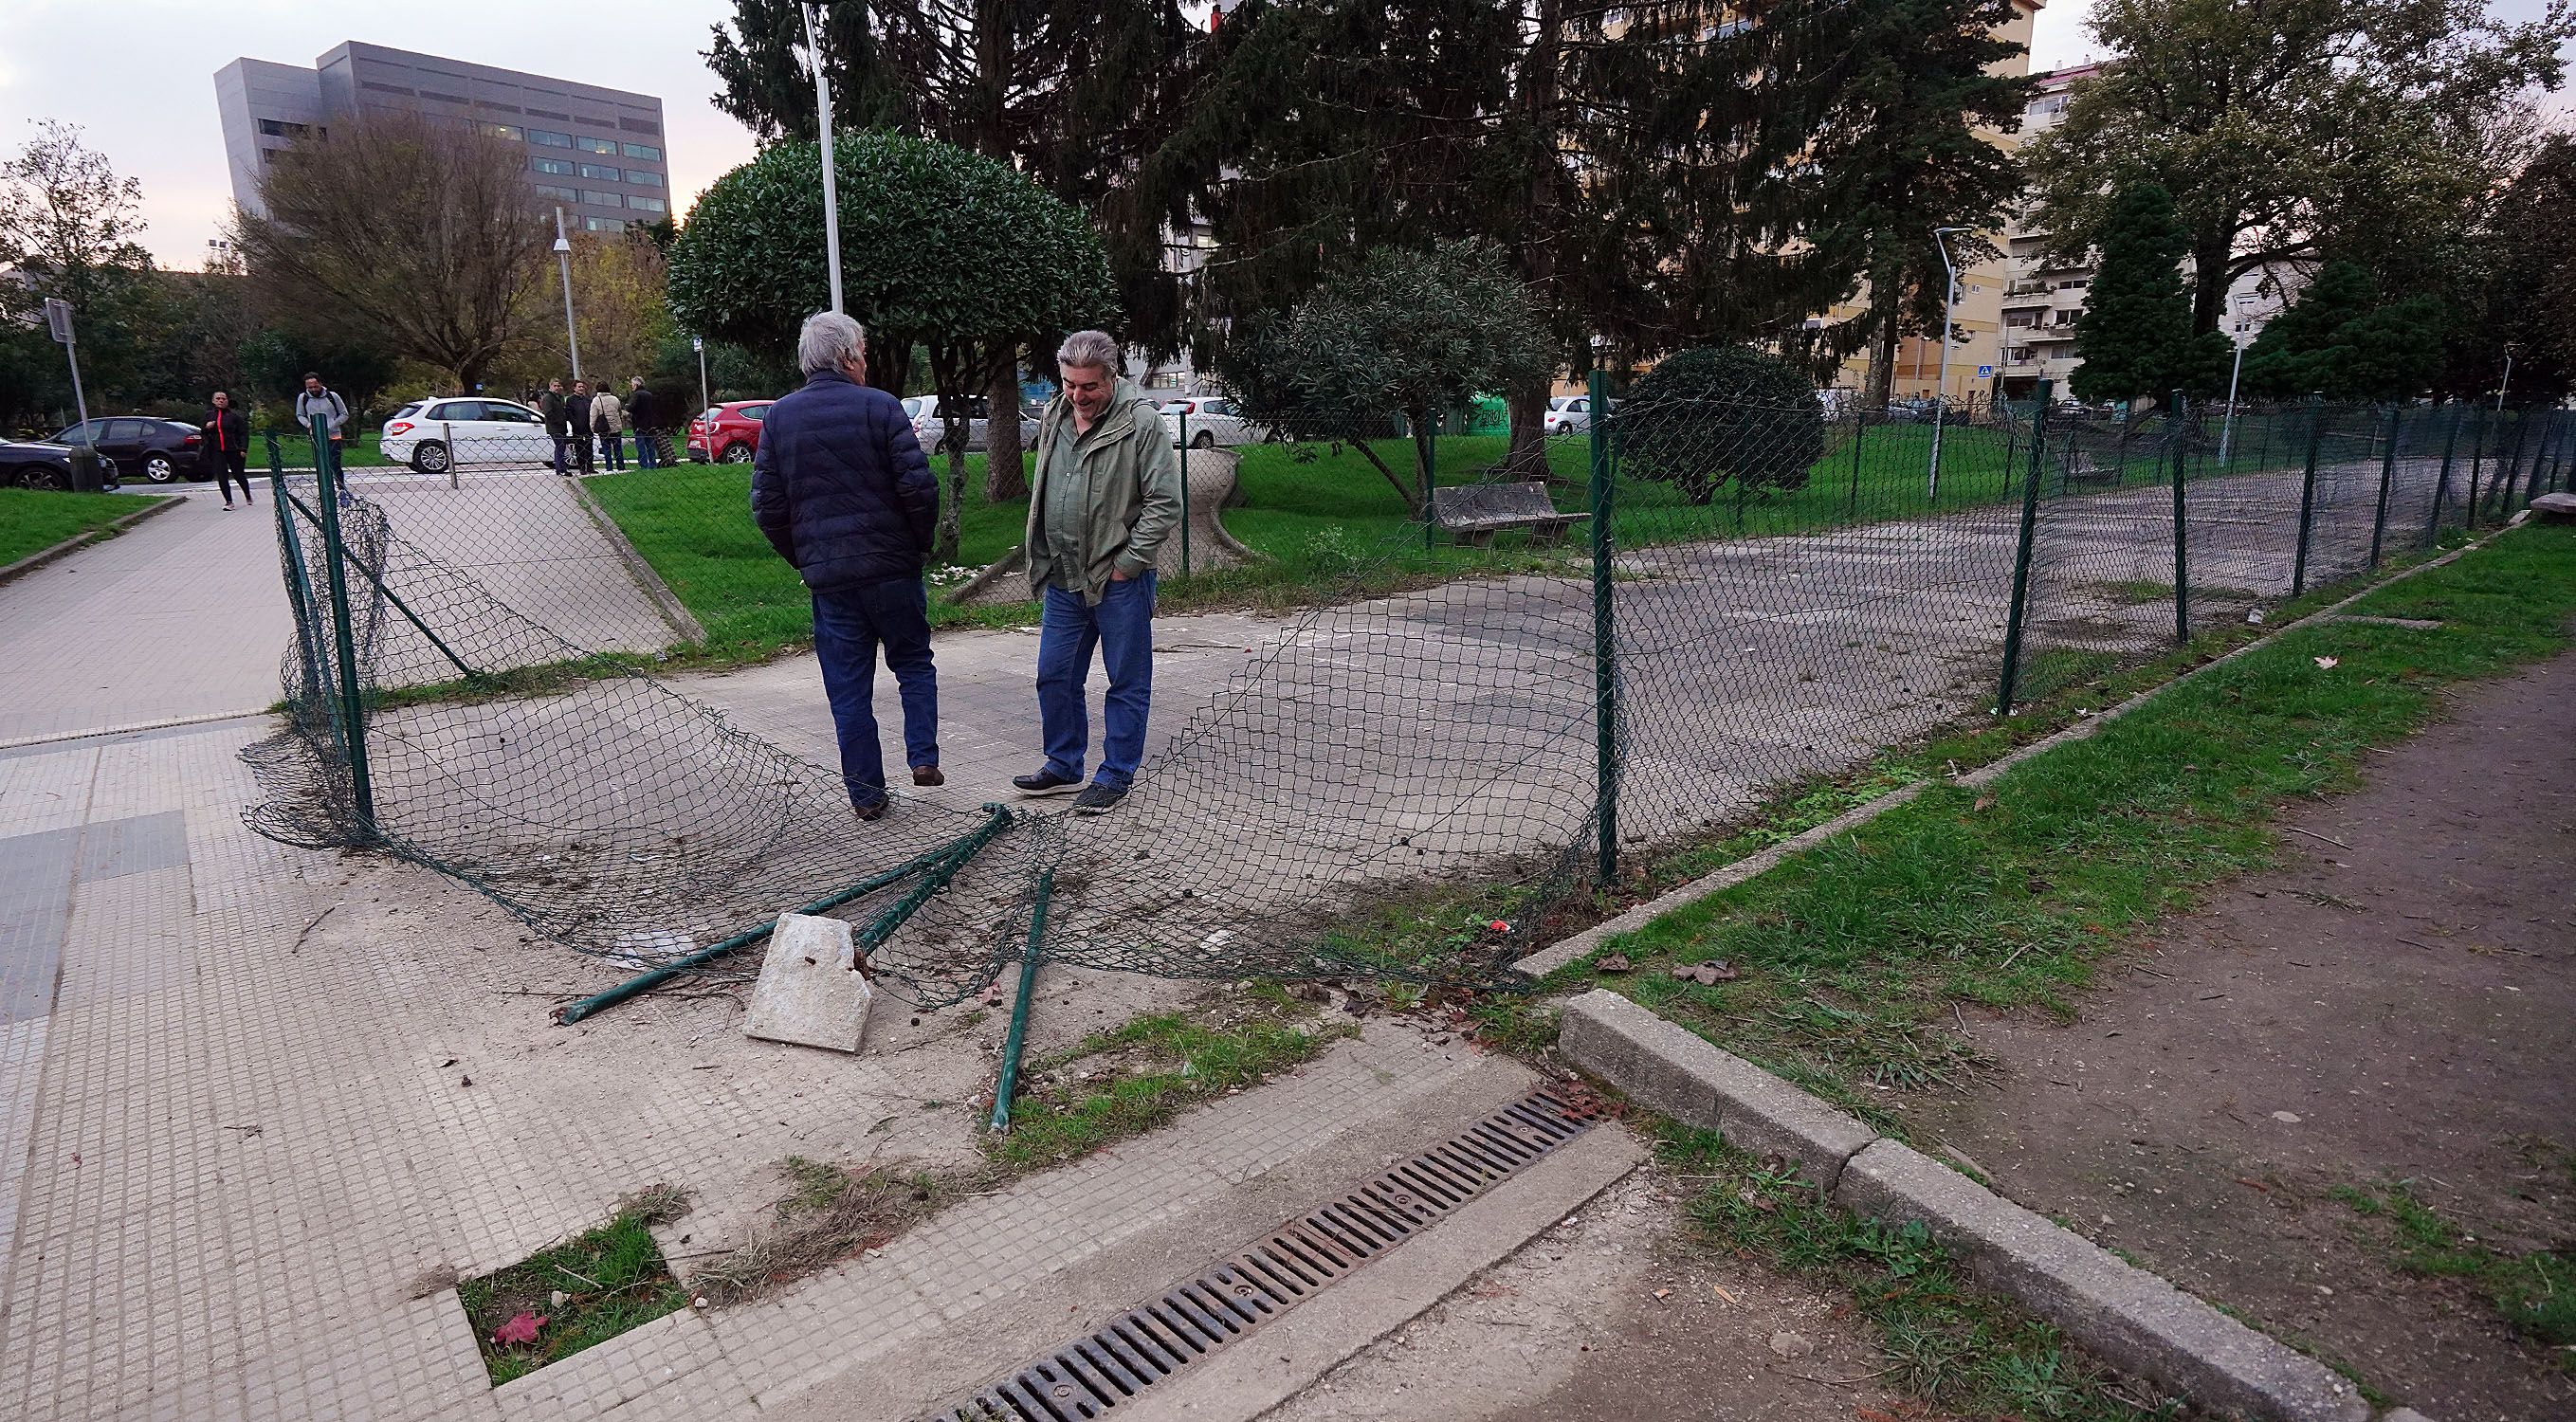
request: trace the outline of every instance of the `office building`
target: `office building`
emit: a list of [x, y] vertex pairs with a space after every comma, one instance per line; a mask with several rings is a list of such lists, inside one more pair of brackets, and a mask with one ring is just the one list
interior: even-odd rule
[[672, 199], [661, 101], [648, 96], [350, 41], [324, 53], [311, 68], [239, 57], [213, 76], [235, 201], [256, 211], [258, 175], [276, 152], [307, 136], [326, 136], [331, 123], [376, 113], [410, 113], [492, 134], [524, 148], [530, 185], [543, 203], [561, 208], [568, 227], [596, 232], [615, 231], [670, 216]]

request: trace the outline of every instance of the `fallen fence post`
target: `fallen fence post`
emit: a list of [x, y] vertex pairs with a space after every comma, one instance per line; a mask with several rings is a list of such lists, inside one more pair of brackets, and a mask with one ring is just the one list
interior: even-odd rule
[[1046, 931], [1046, 920], [1053, 887], [1053, 870], [1044, 870], [1038, 876], [1025, 948], [1003, 1050], [993, 1109], [988, 1123], [994, 1133], [1007, 1133], [1024, 1047], [1034, 982], [1041, 960]]

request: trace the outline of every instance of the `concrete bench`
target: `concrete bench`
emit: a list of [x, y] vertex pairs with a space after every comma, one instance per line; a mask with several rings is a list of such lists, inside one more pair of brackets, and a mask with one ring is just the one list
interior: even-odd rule
[[1495, 532], [1513, 529], [1529, 529], [1535, 542], [1544, 545], [1560, 542], [1571, 525], [1589, 518], [1589, 514], [1561, 512], [1554, 507], [1542, 483], [1530, 482], [1436, 487], [1432, 492], [1432, 520], [1435, 526], [1450, 533], [1459, 545], [1479, 547], [1489, 546]]

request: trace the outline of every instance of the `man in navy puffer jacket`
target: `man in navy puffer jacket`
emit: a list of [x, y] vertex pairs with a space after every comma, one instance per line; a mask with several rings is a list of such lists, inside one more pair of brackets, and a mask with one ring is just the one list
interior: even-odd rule
[[839, 742], [844, 783], [860, 820], [876, 820], [889, 804], [873, 703], [877, 648], [899, 682], [908, 762], [915, 785], [939, 785], [936, 687], [923, 574], [937, 513], [937, 487], [902, 406], [894, 396], [865, 384], [865, 331], [848, 316], [826, 312], [807, 318], [797, 348], [806, 386], [772, 403], [762, 424], [750, 494], [754, 520], [776, 551], [797, 568], [812, 595], [816, 651]]

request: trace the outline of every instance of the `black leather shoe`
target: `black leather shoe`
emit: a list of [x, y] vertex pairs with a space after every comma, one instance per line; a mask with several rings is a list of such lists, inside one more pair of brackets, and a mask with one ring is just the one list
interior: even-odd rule
[[1078, 778], [1061, 776], [1049, 769], [1042, 768], [1038, 773], [1013, 777], [1012, 784], [1023, 796], [1036, 797], [1051, 796], [1069, 793], [1081, 788], [1084, 783]]

